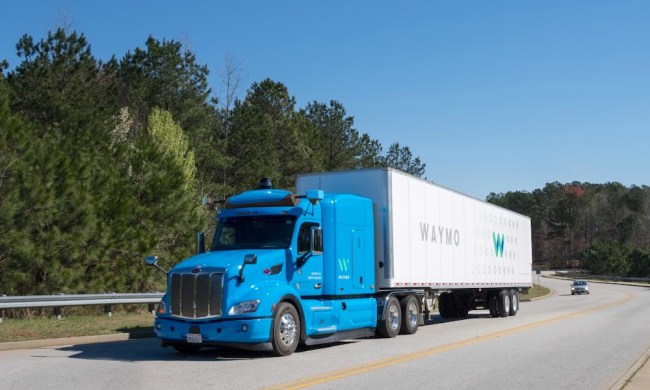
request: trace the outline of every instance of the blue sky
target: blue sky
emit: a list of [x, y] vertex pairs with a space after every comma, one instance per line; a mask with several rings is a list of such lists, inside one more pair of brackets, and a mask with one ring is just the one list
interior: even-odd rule
[[564, 0], [526, 1], [177, 1], [24, 1], [3, 3], [0, 8], [0, 57], [10, 61], [10, 69], [16, 66], [15, 44], [24, 33], [40, 39], [62, 22], [86, 36], [96, 57], [105, 60], [142, 46], [148, 36], [177, 40], [187, 45], [211, 71], [210, 81], [213, 92], [218, 93], [226, 53], [231, 53], [242, 65], [244, 79], [240, 97], [253, 82], [268, 78], [284, 83], [302, 108], [309, 102], [339, 100], [354, 118], [356, 129], [380, 140], [386, 150], [393, 141], [407, 146], [426, 163], [426, 175], [429, 180], [482, 199], [491, 192], [531, 191], [553, 181], [602, 183], [616, 181], [626, 185], [650, 185], [650, 1], [568, 1]]

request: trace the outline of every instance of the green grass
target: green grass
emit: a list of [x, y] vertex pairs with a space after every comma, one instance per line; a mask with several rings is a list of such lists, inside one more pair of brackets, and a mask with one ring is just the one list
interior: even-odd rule
[[529, 289], [528, 293], [526, 294], [520, 294], [520, 300], [525, 300], [532, 299], [544, 296], [550, 293], [550, 290], [546, 288], [536, 284], [533, 284], [533, 287]]
[[4, 342], [73, 337], [79, 336], [102, 335], [120, 333], [130, 333], [153, 332], [153, 315], [147, 311], [140, 313], [113, 313], [112, 318], [105, 315], [77, 315], [63, 316], [60, 320], [55, 317], [42, 317], [19, 319], [11, 319], [5, 318], [0, 325], [0, 342]]

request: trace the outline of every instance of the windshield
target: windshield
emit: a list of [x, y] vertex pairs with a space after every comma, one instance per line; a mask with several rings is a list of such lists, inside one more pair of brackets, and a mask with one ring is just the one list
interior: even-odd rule
[[284, 249], [290, 246], [291, 240], [296, 219], [292, 216], [256, 216], [234, 217], [224, 218], [220, 220], [213, 243], [212, 250], [249, 249]]

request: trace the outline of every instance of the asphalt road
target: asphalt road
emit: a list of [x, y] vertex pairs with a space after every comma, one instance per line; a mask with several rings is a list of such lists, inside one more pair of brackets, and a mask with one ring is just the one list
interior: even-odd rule
[[650, 348], [650, 288], [592, 283], [590, 295], [571, 296], [568, 281], [542, 278], [541, 282], [556, 291], [552, 296], [531, 302], [522, 302], [520, 312], [514, 317], [490, 319], [486, 311], [471, 312], [468, 320], [442, 321], [437, 315], [415, 334], [391, 339], [366, 339], [301, 349], [289, 357], [277, 358], [260, 353], [213, 349], [187, 356], [160, 347], [156, 339], [148, 339], [0, 352], [0, 389], [164, 389], [203, 388], [234, 389], [275, 388], [358, 389], [430, 388], [441, 389], [602, 389], [617, 388], [630, 369]]

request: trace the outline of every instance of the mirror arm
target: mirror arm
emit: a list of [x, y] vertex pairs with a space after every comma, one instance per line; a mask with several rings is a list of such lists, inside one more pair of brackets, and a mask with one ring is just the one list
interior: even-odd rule
[[303, 266], [312, 255], [312, 253], [311, 251], [307, 251], [297, 259], [297, 267], [300, 268]]

